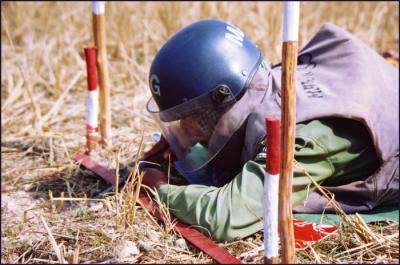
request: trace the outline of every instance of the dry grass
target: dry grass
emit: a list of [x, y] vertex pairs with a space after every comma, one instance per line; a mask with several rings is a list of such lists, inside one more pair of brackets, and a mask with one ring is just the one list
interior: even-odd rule
[[[137, 187], [140, 183], [140, 175], [135, 171], [123, 189], [101, 201], [95, 201], [89, 206], [85, 198], [91, 198], [108, 186], [88, 171], [80, 169], [72, 160], [73, 155], [84, 150], [85, 134], [86, 75], [83, 48], [92, 44], [90, 2], [7, 2], [1, 1], [1, 110], [2, 114], [1, 125], [2, 248], [1, 261], [7, 263], [55, 263], [64, 258], [67, 262], [92, 263], [129, 262], [142, 263], [212, 263], [212, 259], [190, 246], [185, 250], [174, 245], [180, 236], [172, 232], [173, 222], [164, 227], [156, 224], [143, 209], [135, 204]], [[169, 36], [181, 27], [202, 18], [218, 18], [227, 20], [240, 27], [260, 48], [268, 60], [273, 63], [280, 61], [281, 3], [269, 2], [186, 2], [182, 3], [138, 2], [108, 2], [106, 11], [107, 43], [111, 87], [113, 147], [108, 150], [100, 150], [95, 156], [110, 168], [135, 161], [143, 146], [146, 150], [152, 143], [150, 133], [158, 129], [143, 107], [150, 94], [147, 87], [148, 69], [156, 52]], [[379, 52], [391, 50], [398, 54], [398, 33], [399, 4], [395, 2], [302, 2], [300, 47], [307, 42], [326, 20], [348, 29]], [[342, 228], [341, 232], [306, 250], [297, 252], [298, 261], [308, 263], [398, 263], [398, 223], [367, 225], [358, 220], [357, 227], [367, 234], [363, 237], [350, 225]], [[245, 262], [260, 263], [262, 258], [262, 237], [260, 233], [251, 237], [221, 245]], [[115, 255], [118, 244], [125, 240], [136, 242], [140, 250], [139, 254], [125, 261]], [[65, 198], [84, 198], [80, 201], [73, 201]]]

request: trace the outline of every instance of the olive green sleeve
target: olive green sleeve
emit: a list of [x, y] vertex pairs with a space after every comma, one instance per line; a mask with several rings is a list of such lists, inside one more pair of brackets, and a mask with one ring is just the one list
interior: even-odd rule
[[[265, 170], [265, 164], [253, 161], [249, 161], [243, 167], [241, 172], [230, 182], [220, 188], [197, 185], [178, 186], [170, 185], [165, 185], [161, 186], [158, 192], [162, 201], [168, 204], [172, 213], [181, 220], [189, 224], [202, 227], [201, 230], [207, 235], [212, 235], [213, 238], [219, 241], [228, 241], [232, 240], [236, 237], [244, 237], [252, 234], [258, 231], [262, 228], [262, 217], [263, 185]], [[319, 176], [319, 180], [329, 177], [333, 172], [329, 163], [321, 157], [326, 153], [320, 146], [307, 142], [306, 146], [307, 150], [301, 149], [306, 156], [319, 157], [318, 162], [304, 165], [311, 174]], [[294, 173], [295, 177], [293, 183], [293, 202], [296, 203], [302, 202], [306, 195], [306, 191], [305, 187], [310, 183], [304, 175], [296, 171]]]
[[232, 181], [220, 188], [197, 185], [178, 186], [170, 185], [165, 185], [161, 186], [158, 192], [163, 202], [168, 202], [171, 212], [181, 220], [189, 224], [203, 227], [201, 231], [219, 241], [233, 240], [236, 237], [243, 237], [251, 234], [261, 229], [262, 207], [263, 179], [264, 170], [262, 166], [252, 161], [250, 161], [244, 165], [242, 172], [235, 177]]
[[[199, 227], [201, 231], [219, 241], [230, 241], [237, 237], [244, 237], [259, 231], [262, 227], [262, 217], [263, 185], [265, 169], [265, 155], [262, 159], [245, 163], [240, 173], [230, 182], [219, 188], [200, 185], [189, 185], [185, 186], [163, 185], [158, 190], [161, 200], [169, 205], [171, 212], [181, 220], [189, 224]], [[303, 167], [316, 181], [321, 182], [335, 175], [339, 171], [335, 168], [359, 156], [357, 149], [353, 149], [351, 154], [348, 150], [352, 143], [347, 139], [336, 135], [330, 127], [316, 121], [306, 124], [298, 125], [296, 134], [295, 157]], [[314, 190], [309, 179], [301, 168], [294, 167], [292, 203], [296, 205], [303, 202], [309, 191]]]

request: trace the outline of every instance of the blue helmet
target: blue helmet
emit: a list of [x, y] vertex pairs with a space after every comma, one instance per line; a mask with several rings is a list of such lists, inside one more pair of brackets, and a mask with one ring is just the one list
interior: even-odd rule
[[149, 76], [149, 84], [153, 99], [157, 106], [149, 101], [147, 105], [148, 111], [159, 114], [161, 120], [166, 121], [177, 120], [211, 107], [225, 106], [237, 100], [246, 90], [254, 74], [262, 62], [262, 55], [257, 46], [241, 31], [236, 27], [226, 22], [218, 20], [201, 20], [185, 27], [172, 36], [162, 47], [156, 55], [151, 66]]

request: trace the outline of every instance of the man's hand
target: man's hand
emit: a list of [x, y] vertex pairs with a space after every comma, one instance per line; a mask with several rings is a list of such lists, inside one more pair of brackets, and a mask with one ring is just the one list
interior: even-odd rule
[[170, 154], [172, 159], [173, 155], [168, 143], [164, 137], [165, 136], [161, 135], [161, 139], [148, 151], [142, 156], [140, 160], [144, 161], [148, 161], [161, 164], [162, 162], [167, 161], [168, 161]]
[[168, 183], [167, 176], [161, 171], [155, 168], [146, 168], [145, 170], [144, 168], [144, 173], [142, 183], [143, 184], [153, 189], [153, 188], [158, 189], [162, 184], [166, 184]]

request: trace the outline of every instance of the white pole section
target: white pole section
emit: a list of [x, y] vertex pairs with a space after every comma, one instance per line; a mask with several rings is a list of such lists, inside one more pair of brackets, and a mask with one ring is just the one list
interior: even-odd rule
[[92, 4], [92, 12], [97, 15], [101, 15], [105, 13], [105, 2], [101, 1], [93, 1]]
[[284, 2], [284, 8], [283, 29], [283, 42], [292, 41], [298, 41], [299, 29], [299, 22], [300, 6], [300, 2]]

